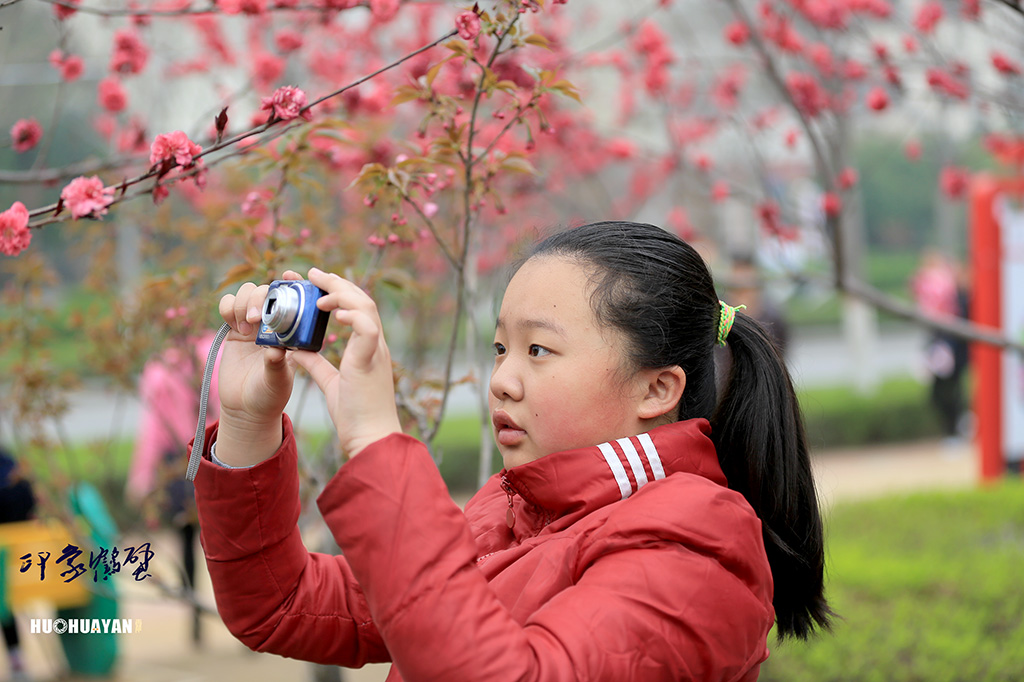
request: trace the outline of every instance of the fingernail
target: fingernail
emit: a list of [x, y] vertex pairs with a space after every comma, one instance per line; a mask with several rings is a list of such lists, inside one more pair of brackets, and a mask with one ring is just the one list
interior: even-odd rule
[[309, 269], [310, 274], [315, 273], [319, 273], [323, 272], [319, 269], [315, 267], [313, 267]]
[[245, 321], [241, 321], [238, 325], [238, 332], [244, 336], [247, 336], [252, 333], [254, 326]]
[[246, 315], [247, 321], [250, 319], [261, 318], [261, 311], [254, 306], [248, 309]]

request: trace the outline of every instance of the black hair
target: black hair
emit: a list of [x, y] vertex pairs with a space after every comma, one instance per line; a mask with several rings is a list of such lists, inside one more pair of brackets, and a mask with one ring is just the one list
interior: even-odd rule
[[558, 256], [577, 262], [589, 270], [592, 306], [598, 322], [621, 332], [626, 340], [627, 361], [633, 369], [679, 366], [687, 375], [676, 419], [707, 418], [712, 425], [712, 439], [730, 488], [742, 493], [762, 521], [763, 538], [774, 581], [774, 603], [778, 636], [805, 638], [817, 628], [829, 629], [832, 613], [824, 596], [824, 537], [800, 410], [786, 364], [767, 331], [754, 319], [739, 311], [726, 341], [731, 351], [728, 376], [719, 400], [715, 371], [715, 350], [721, 307], [711, 274], [699, 253], [683, 240], [654, 225], [625, 222], [599, 222], [558, 232], [537, 243], [527, 257]]

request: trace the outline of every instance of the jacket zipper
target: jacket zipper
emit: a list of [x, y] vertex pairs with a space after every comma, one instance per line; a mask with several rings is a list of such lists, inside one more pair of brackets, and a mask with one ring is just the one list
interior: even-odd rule
[[505, 476], [502, 476], [501, 487], [506, 493], [508, 497], [508, 508], [506, 511], [506, 524], [510, 529], [514, 527], [516, 518], [513, 502], [513, 498], [515, 493], [508, 480]]

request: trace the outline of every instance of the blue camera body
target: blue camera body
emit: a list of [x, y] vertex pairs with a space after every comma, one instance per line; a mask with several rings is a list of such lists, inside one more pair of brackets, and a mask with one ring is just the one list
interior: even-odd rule
[[330, 314], [316, 307], [317, 300], [326, 293], [307, 280], [275, 280], [270, 285], [263, 309], [261, 323], [255, 343], [259, 345], [320, 352]]

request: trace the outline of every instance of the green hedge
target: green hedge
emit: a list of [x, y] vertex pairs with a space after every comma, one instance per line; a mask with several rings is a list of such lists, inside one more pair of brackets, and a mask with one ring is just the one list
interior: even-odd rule
[[836, 505], [827, 521], [828, 593], [833, 607], [841, 616], [832, 633], [820, 635], [807, 642], [768, 643], [773, 652], [762, 668], [761, 680], [765, 682], [998, 682], [1024, 680], [1024, 586], [1024, 486], [1018, 479], [996, 486], [949, 493], [931, 493]]
[[940, 437], [942, 433], [938, 419], [929, 397], [930, 387], [912, 378], [896, 378], [884, 382], [877, 391], [869, 395], [862, 395], [850, 388], [825, 388], [800, 391], [799, 397], [811, 450], [914, 440]]

